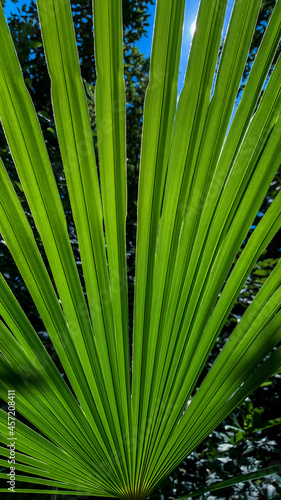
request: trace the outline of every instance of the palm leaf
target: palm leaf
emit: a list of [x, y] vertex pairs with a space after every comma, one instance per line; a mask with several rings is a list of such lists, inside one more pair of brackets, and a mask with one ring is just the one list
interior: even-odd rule
[[[1, 398], [7, 401], [10, 388], [16, 390], [16, 409], [25, 419], [15, 419], [17, 480], [30, 484], [16, 492], [41, 493], [36, 485], [45, 486], [44, 493], [64, 493], [144, 499], [241, 401], [280, 368], [281, 311], [280, 261], [250, 305], [201, 384], [197, 384], [209, 354], [251, 269], [279, 228], [281, 217], [281, 195], [277, 196], [247, 242], [238, 260], [236, 256], [244, 241], [281, 161], [281, 60], [277, 61], [268, 82], [267, 77], [280, 39], [281, 0], [277, 2], [237, 109], [235, 102], [261, 3], [255, 0], [235, 1], [217, 72], [217, 66], [227, 0], [201, 0], [183, 89], [177, 104], [177, 84], [185, 1], [158, 0], [149, 81], [144, 111], [139, 189], [132, 359], [130, 361], [125, 230], [127, 204], [126, 181], [125, 90], [123, 72], [121, 0], [93, 0], [96, 73], [96, 119], [98, 142], [98, 165], [95, 158], [91, 127], [80, 70], [69, 0], [38, 0], [38, 9], [50, 79], [54, 116], [82, 263], [85, 291], [79, 278], [57, 186], [39, 123], [23, 78], [3, 12], [0, 6], [0, 115], [13, 160], [45, 252], [42, 257], [30, 225], [2, 161], [0, 165], [0, 192], [1, 232], [21, 274], [58, 355], [68, 382], [62, 377], [4, 278], [0, 279]], [[1, 466], [7, 467], [9, 432], [6, 411], [0, 410]]]

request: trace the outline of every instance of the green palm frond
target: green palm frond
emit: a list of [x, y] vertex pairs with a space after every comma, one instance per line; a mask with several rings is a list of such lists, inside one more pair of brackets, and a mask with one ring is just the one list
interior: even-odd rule
[[[177, 87], [185, 0], [158, 0], [149, 80], [144, 111], [139, 185], [133, 340], [129, 334], [126, 256], [126, 143], [121, 0], [93, 0], [95, 53], [97, 76], [95, 104], [99, 159], [96, 163], [90, 119], [80, 69], [69, 0], [37, 0], [40, 22], [51, 85], [53, 110], [81, 258], [85, 290], [82, 285], [72, 250], [62, 203], [38, 119], [24, 81], [5, 18], [0, 5], [0, 116], [16, 169], [45, 252], [41, 255], [31, 227], [1, 159], [0, 166], [0, 230], [58, 355], [65, 374], [63, 378], [2, 275], [0, 281], [1, 398], [7, 401], [8, 390], [15, 389], [16, 411], [25, 418], [15, 419], [16, 479], [28, 486], [15, 491], [28, 493], [55, 492], [144, 500], [153, 490], [241, 401], [281, 367], [281, 275], [279, 262], [239, 322], [199, 387], [198, 382], [213, 346], [244, 283], [257, 260], [281, 225], [281, 193], [276, 197], [236, 259], [281, 161], [281, 58], [267, 79], [281, 35], [281, 0], [277, 2], [236, 110], [236, 99], [261, 4], [260, 0], [236, 0], [217, 70], [227, 0], [201, 0], [183, 89], [177, 103]], [[5, 411], [0, 410], [1, 466], [7, 467], [11, 434]]]

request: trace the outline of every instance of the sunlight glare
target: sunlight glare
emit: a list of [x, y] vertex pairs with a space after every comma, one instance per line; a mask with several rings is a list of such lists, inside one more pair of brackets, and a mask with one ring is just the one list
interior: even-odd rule
[[194, 34], [196, 30], [196, 20], [193, 20], [195, 21], [191, 24], [190, 29], [191, 36], [193, 37]]

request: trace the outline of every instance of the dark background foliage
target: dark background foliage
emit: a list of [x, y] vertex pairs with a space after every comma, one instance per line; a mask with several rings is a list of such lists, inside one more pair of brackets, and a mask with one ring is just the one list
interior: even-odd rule
[[[150, 499], [171, 500], [187, 494], [192, 490], [210, 485], [217, 481], [281, 462], [280, 399], [281, 376], [278, 374], [260, 388], [249, 398], [181, 464], [174, 474], [167, 478]], [[127, 253], [130, 312], [133, 305], [134, 267], [135, 251], [137, 193], [141, 138], [143, 103], [148, 80], [149, 60], [140, 53], [136, 43], [145, 33], [149, 21], [148, 6], [154, 0], [123, 0], [125, 80], [126, 84], [128, 206], [127, 229]], [[21, 65], [25, 81], [34, 103], [44, 135], [63, 203], [74, 253], [83, 283], [83, 279], [78, 246], [54, 124], [50, 95], [50, 83], [47, 71], [35, 2], [31, 1], [9, 19], [9, 24]], [[274, 266], [281, 251], [279, 233], [261, 256], [247, 280], [209, 359], [203, 377], [230, 334]], [[71, 2], [83, 78], [90, 112], [94, 140], [96, 144], [94, 91], [95, 77], [92, 32], [92, 13], [91, 0], [80, 2], [76, 0]], [[30, 296], [1, 236], [0, 238], [0, 268], [6, 279], [50, 354], [60, 367], [56, 354]], [[275, 475], [258, 481], [245, 483], [204, 496], [210, 500], [221, 499], [264, 499], [281, 498], [281, 478]], [[276, 0], [263, 0], [262, 6], [246, 67], [237, 98], [239, 99]], [[0, 129], [0, 152], [34, 231], [40, 249], [44, 258], [44, 251], [35, 227], [9, 152], [2, 129]], [[281, 185], [281, 173], [277, 172], [268, 193], [252, 227], [256, 225], [275, 196]], [[2, 494], [2, 498], [31, 498], [31, 494]], [[130, 332], [132, 327], [132, 316], [130, 316]], [[42, 495], [34, 495], [39, 500]]]

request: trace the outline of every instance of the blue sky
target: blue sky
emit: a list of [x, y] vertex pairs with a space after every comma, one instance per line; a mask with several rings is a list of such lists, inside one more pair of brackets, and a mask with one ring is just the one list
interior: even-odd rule
[[[180, 64], [179, 87], [179, 92], [183, 85], [187, 61], [191, 43], [192, 40], [191, 27], [195, 20], [198, 8], [199, 0], [187, 0], [186, 4], [184, 25], [181, 60]], [[155, 6], [150, 5], [149, 9], [150, 19], [149, 18], [150, 25], [148, 29], [148, 36], [141, 39], [138, 45], [139, 45], [140, 52], [145, 53], [145, 55], [149, 56], [151, 51], [152, 38], [153, 34], [153, 27], [155, 11]], [[17, 13], [19, 8], [24, 4], [29, 4], [31, 0], [19, 0], [16, 4], [11, 0], [6, 0], [5, 7], [5, 12], [6, 16], [12, 13]], [[233, 6], [234, 0], [229, 0], [226, 13], [226, 21], [224, 30], [225, 32]]]
[[29, 0], [18, 0], [20, 1], [15, 4], [12, 0], [6, 0], [4, 9], [6, 16], [11, 13], [16, 13], [18, 12], [17, 8], [21, 7], [23, 4], [27, 4], [28, 5], [30, 3]]
[[[185, 71], [192, 38], [190, 29], [196, 18], [199, 2], [199, 0], [187, 0], [185, 12], [185, 17], [183, 34], [182, 51], [181, 61], [180, 66], [179, 85], [179, 89], [181, 89], [183, 85]], [[155, 5], [153, 6], [151, 5], [149, 9], [150, 17], [150, 25], [148, 31], [148, 37], [143, 37], [139, 46], [140, 47], [140, 51], [144, 52], [147, 56], [151, 53], [151, 49], [153, 32], [153, 28], [155, 13]]]

